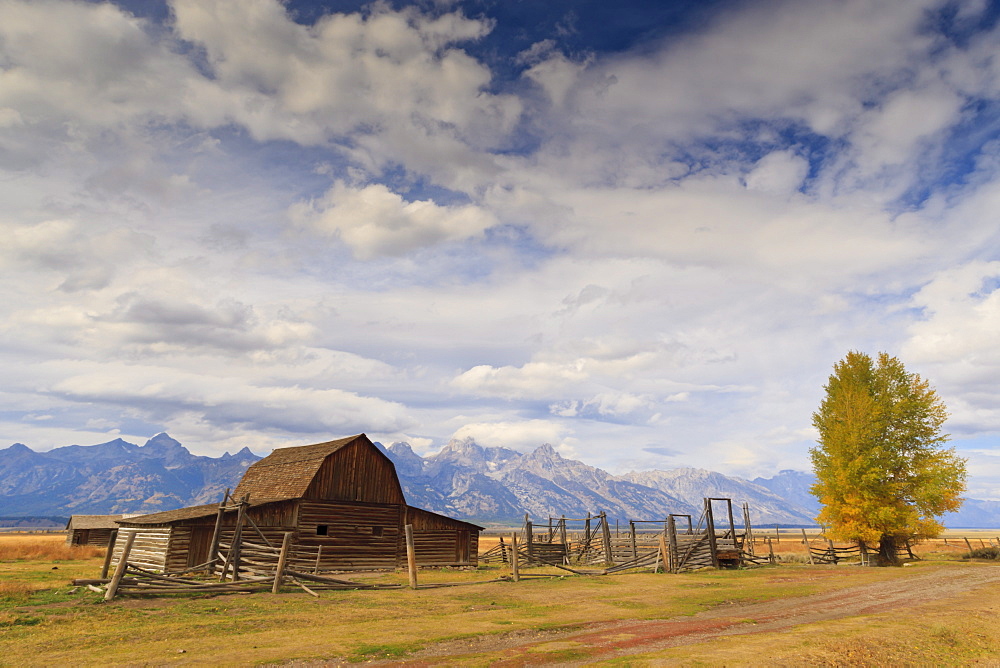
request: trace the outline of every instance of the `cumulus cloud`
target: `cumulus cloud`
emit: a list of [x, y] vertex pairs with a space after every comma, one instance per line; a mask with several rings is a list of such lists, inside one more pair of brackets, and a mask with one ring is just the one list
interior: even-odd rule
[[[519, 34], [513, 48], [486, 9], [463, 13], [461, 4], [385, 5], [315, 16], [274, 0], [175, 0], [169, 21], [139, 18], [113, 3], [0, 2], [0, 266], [7, 277], [0, 287], [5, 432], [65, 445], [72, 424], [110, 432], [168, 429], [206, 449], [283, 445], [358, 431], [414, 440], [426, 452], [453, 436], [529, 450], [546, 441], [611, 469], [641, 448], [676, 462], [757, 474], [805, 464], [810, 418], [831, 365], [851, 348], [896, 352], [939, 387], [954, 415], [949, 429], [967, 439], [988, 439], [997, 428], [995, 378], [1000, 191], [990, 112], [1000, 98], [1000, 32], [983, 21], [983, 3], [874, 1], [724, 3], [659, 39], [608, 52], [570, 46], [587, 31]], [[976, 475], [996, 477], [987, 457], [975, 458]]]
[[751, 190], [757, 190], [782, 194], [789, 194], [799, 189], [808, 173], [809, 167], [808, 163], [805, 159], [788, 150], [771, 152], [756, 163], [751, 171], [745, 178], [746, 187]]
[[526, 420], [524, 421], [512, 421], [468, 423], [453, 433], [452, 439], [472, 438], [479, 445], [487, 447], [505, 447], [522, 451], [532, 450], [543, 444], [550, 444], [560, 450], [564, 456], [572, 456], [575, 439], [567, 432], [566, 428], [556, 423], [543, 420]]
[[48, 391], [68, 401], [99, 403], [126, 408], [152, 419], [161, 419], [175, 413], [196, 414], [199, 420], [227, 429], [318, 435], [337, 433], [356, 433], [366, 430], [393, 432], [405, 430], [414, 424], [401, 404], [342, 390], [243, 385], [236, 387], [228, 379], [161, 368], [155, 377], [150, 377], [148, 369], [122, 365], [104, 365], [95, 369], [81, 364], [78, 372], [54, 384]]
[[298, 204], [292, 208], [291, 215], [299, 224], [322, 235], [333, 236], [347, 244], [358, 259], [366, 260], [374, 257], [402, 255], [419, 248], [443, 242], [464, 240], [478, 236], [497, 222], [492, 213], [472, 204], [443, 206], [429, 200], [407, 201], [381, 184], [353, 187], [338, 181], [322, 198], [306, 204]]

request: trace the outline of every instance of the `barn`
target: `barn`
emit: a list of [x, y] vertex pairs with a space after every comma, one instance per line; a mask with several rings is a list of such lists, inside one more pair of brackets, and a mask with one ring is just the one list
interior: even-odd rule
[[206, 563], [211, 559], [213, 537], [224, 544], [231, 542], [239, 524], [244, 537], [280, 545], [285, 532], [291, 532], [294, 551], [316, 561], [315, 567], [324, 570], [356, 570], [406, 566], [404, 527], [412, 524], [418, 566], [476, 566], [480, 526], [407, 505], [392, 461], [363, 434], [318, 444], [277, 449], [248, 469], [231, 497], [245, 501], [242, 519], [235, 508], [224, 510], [217, 503], [122, 519], [118, 523], [120, 530], [111, 562], [116, 563], [129, 532], [137, 534], [128, 561], [146, 569], [174, 572]]
[[114, 534], [118, 527], [117, 521], [123, 518], [122, 514], [114, 515], [74, 515], [70, 517], [66, 527], [67, 534], [66, 541], [68, 545], [87, 545], [105, 547], [109, 545]]

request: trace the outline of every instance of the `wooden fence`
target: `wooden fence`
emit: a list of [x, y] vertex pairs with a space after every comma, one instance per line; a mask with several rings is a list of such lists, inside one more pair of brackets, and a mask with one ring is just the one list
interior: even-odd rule
[[[672, 514], [661, 520], [628, 520], [626, 531], [612, 530], [604, 512], [582, 518], [550, 517], [545, 524], [535, 524], [527, 515], [520, 530], [507, 538], [502, 537], [499, 544], [479, 557], [482, 563], [512, 563], [512, 544], [517, 543], [519, 560], [527, 566], [536, 565], [582, 568], [602, 566], [605, 573], [634, 568], [661, 568], [674, 573], [708, 567], [731, 567], [774, 562], [773, 551], [767, 556], [756, 556], [754, 552], [748, 507], [743, 505], [743, 522], [738, 532], [730, 499], [705, 498], [703, 512], [696, 522], [687, 514]], [[717, 503], [725, 504], [725, 517], [721, 527], [716, 523], [715, 512]]]

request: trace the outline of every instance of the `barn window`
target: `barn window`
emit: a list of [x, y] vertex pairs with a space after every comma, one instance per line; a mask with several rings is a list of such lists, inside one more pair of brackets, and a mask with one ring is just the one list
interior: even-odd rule
[[316, 530], [316, 534], [320, 536], [328, 536], [328, 525], [317, 525]]
[[376, 527], [372, 527], [372, 535], [375, 537], [382, 537], [383, 535], [383, 527], [379, 526], [374, 526]]

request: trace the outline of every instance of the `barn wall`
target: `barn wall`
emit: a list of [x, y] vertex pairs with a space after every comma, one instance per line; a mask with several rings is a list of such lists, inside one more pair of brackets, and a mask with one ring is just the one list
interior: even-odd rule
[[299, 516], [296, 557], [304, 562], [314, 563], [317, 553], [316, 548], [323, 546], [320, 555], [320, 569], [341, 569], [346, 570], [376, 568], [395, 568], [398, 561], [401, 511], [399, 505], [379, 504], [366, 504], [339, 502], [301, 501]]
[[66, 543], [72, 545], [86, 545], [104, 547], [109, 546], [114, 529], [96, 528], [90, 529], [75, 529], [68, 532]]
[[142, 526], [121, 526], [114, 546], [111, 563], [113, 567], [117, 566], [127, 538], [132, 532], [136, 534], [128, 559], [129, 563], [149, 570], [164, 571], [171, 529], [169, 526], [148, 527]]
[[[478, 545], [479, 529], [474, 525], [413, 507], [406, 507], [404, 523], [413, 525], [415, 557], [419, 566], [474, 566], [478, 564]], [[402, 554], [405, 560], [405, 543]]]
[[359, 440], [332, 453], [320, 467], [305, 494], [305, 498], [319, 500], [331, 500], [391, 504], [404, 504], [405, 500], [392, 463], [373, 446]]
[[[215, 515], [175, 522], [173, 526], [166, 563], [167, 571], [173, 572], [199, 565], [208, 561], [210, 557], [209, 552], [216, 521]], [[247, 521], [243, 528], [243, 540], [261, 544], [268, 542], [273, 546], [280, 547], [285, 532], [294, 530], [297, 505], [297, 501], [293, 500], [285, 502], [268, 504], [247, 509], [247, 517], [260, 529], [260, 533]], [[231, 543], [234, 534], [237, 515], [236, 511], [224, 514], [220, 534], [220, 543]]]
[[[171, 535], [166, 566], [167, 572], [177, 572], [205, 563], [209, 560], [209, 551], [214, 530], [214, 522], [210, 524], [191, 524], [174, 526]], [[291, 530], [287, 527], [259, 526], [260, 531], [266, 539], [267, 543], [252, 527], [248, 525], [243, 528], [243, 540], [250, 543], [269, 544], [274, 547], [281, 547], [284, 533]], [[220, 543], [231, 544], [235, 531], [234, 526], [223, 527], [220, 532]]]

